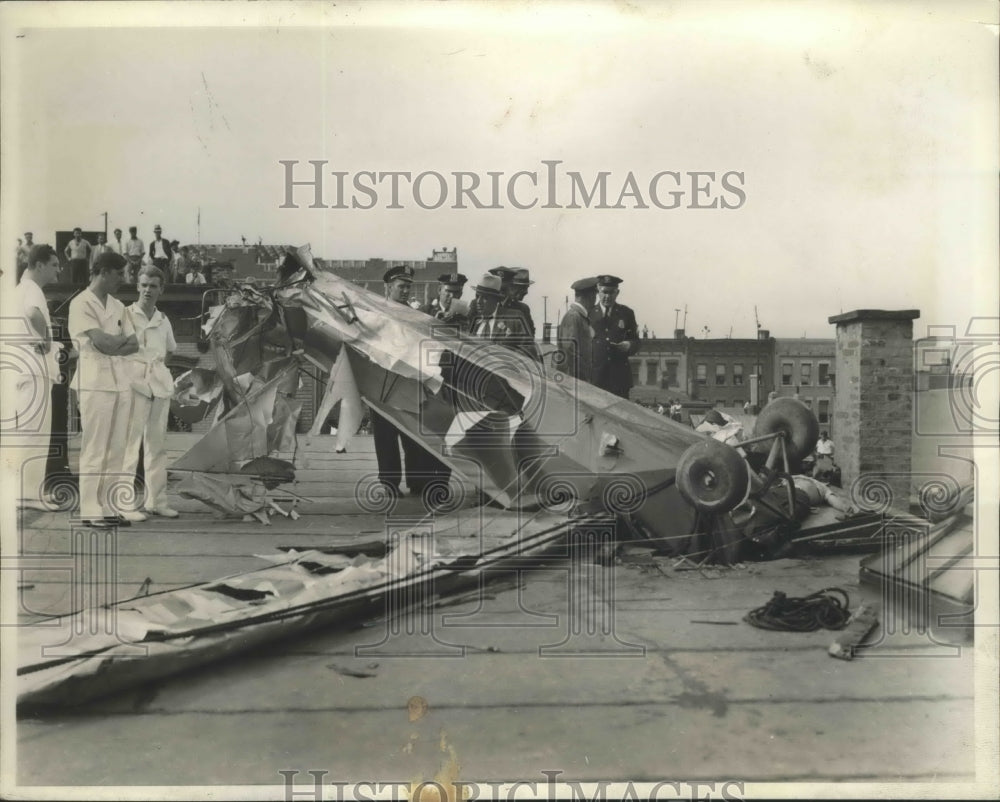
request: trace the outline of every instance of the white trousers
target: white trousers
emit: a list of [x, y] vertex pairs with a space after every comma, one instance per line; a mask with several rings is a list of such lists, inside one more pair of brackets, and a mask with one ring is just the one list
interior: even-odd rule
[[130, 388], [123, 392], [115, 391], [81, 390], [79, 394], [82, 433], [81, 440], [79, 478], [80, 490], [80, 516], [85, 519], [116, 515], [134, 506], [133, 474], [125, 476], [124, 465], [125, 447], [133, 392]]
[[134, 474], [137, 467], [140, 443], [143, 447], [145, 484], [145, 498], [144, 505], [146, 509], [155, 509], [167, 506], [166, 482], [167, 478], [167, 459], [165, 441], [170, 402], [170, 398], [149, 398], [133, 391], [131, 401], [132, 407], [126, 439], [124, 466], [124, 473]]
[[5, 421], [4, 444], [6, 454], [10, 454], [10, 464], [14, 471], [11, 478], [15, 498], [33, 501], [41, 501], [50, 446], [52, 409], [51, 398], [51, 385], [47, 378], [20, 373], [14, 381], [13, 394], [14, 407], [12, 420]]

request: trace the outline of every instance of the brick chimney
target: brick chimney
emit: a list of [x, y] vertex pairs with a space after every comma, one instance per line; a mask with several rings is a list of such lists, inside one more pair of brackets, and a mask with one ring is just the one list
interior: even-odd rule
[[905, 511], [909, 506], [914, 386], [912, 344], [913, 320], [919, 317], [919, 310], [856, 310], [828, 318], [836, 327], [836, 385], [834, 403], [836, 462], [841, 467], [843, 488], [852, 490], [856, 505], [873, 510], [891, 507]]

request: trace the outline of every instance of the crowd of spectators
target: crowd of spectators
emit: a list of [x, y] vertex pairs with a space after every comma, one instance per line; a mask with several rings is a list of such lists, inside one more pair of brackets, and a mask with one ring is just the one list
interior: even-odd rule
[[[59, 255], [65, 263], [57, 279], [58, 283], [87, 284], [94, 263], [102, 253], [113, 252], [126, 258], [125, 284], [135, 284], [142, 267], [155, 266], [165, 275], [167, 284], [205, 285], [209, 283], [206, 267], [195, 248], [180, 244], [178, 239], [169, 240], [164, 237], [161, 226], [157, 224], [153, 229], [153, 236], [148, 245], [139, 237], [136, 225], [129, 227], [129, 237], [123, 237], [122, 229], [115, 228], [110, 239], [103, 233], [96, 234], [96, 242], [91, 242], [79, 227], [73, 230], [73, 236]], [[19, 273], [25, 269], [33, 243], [33, 232], [25, 232], [23, 239], [18, 239], [16, 261]]]

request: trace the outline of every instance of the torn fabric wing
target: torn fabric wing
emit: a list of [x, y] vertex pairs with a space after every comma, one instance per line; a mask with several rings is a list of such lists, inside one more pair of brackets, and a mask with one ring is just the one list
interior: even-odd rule
[[340, 452], [345, 450], [348, 443], [359, 428], [364, 416], [364, 409], [362, 400], [350, 362], [348, 349], [341, 348], [336, 361], [331, 371], [323, 399], [316, 413], [310, 435], [319, 434], [322, 426], [335, 405], [339, 400], [340, 408], [335, 445], [335, 451]]
[[187, 452], [172, 466], [172, 470], [230, 473], [238, 472], [243, 463], [256, 457], [293, 452], [295, 438], [294, 429], [302, 403], [293, 397], [298, 388], [298, 367], [294, 359], [288, 359], [269, 380], [255, 384], [241, 402], [231, 409]]

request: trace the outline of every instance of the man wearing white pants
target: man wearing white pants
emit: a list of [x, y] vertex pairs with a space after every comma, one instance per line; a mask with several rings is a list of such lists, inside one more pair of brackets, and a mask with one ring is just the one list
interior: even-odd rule
[[89, 285], [74, 298], [69, 308], [69, 331], [79, 350], [79, 364], [75, 378], [81, 413], [80, 488], [80, 512], [84, 524], [101, 529], [147, 519], [141, 512], [116, 510], [120, 498], [127, 498], [131, 491], [124, 470], [124, 458], [132, 391], [123, 357], [138, 350], [138, 343], [125, 314], [125, 306], [113, 296], [124, 281], [125, 258], [111, 251], [100, 254], [92, 266]]
[[139, 350], [127, 358], [131, 376], [131, 412], [126, 442], [124, 469], [126, 474], [133, 475], [137, 467], [139, 450], [143, 445], [145, 485], [145, 512], [170, 518], [178, 517], [178, 512], [168, 506], [166, 490], [167, 477], [165, 439], [173, 380], [164, 360], [177, 348], [170, 321], [155, 305], [167, 283], [163, 271], [154, 265], [141, 268], [137, 279], [138, 301], [126, 309], [126, 314], [137, 338]]
[[4, 340], [6, 364], [11, 367], [11, 383], [3, 389], [14, 404], [12, 414], [3, 414], [5, 422], [13, 424], [4, 434], [16, 472], [11, 476], [19, 507], [28, 509], [54, 510], [58, 507], [43, 491], [50, 441], [52, 410], [50, 385], [58, 379], [59, 367], [55, 356], [61, 345], [52, 339], [50, 316], [42, 288], [56, 280], [60, 267], [57, 254], [50, 245], [40, 244], [31, 246], [25, 259], [25, 267], [14, 292], [14, 309], [19, 315], [20, 328]]

